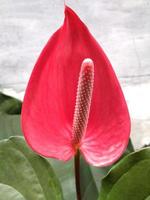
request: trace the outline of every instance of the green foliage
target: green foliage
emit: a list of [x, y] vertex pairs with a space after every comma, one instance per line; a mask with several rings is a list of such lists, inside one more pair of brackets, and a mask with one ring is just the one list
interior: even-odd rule
[[47, 161], [47, 160], [37, 155], [30, 150], [27, 146], [23, 138], [21, 137], [12, 137], [9, 139], [0, 141], [0, 193], [2, 194], [8, 191], [8, 193], [3, 195], [7, 196], [4, 200], [11, 198], [11, 195], [15, 195], [14, 196], [13, 200], [25, 200], [23, 199], [32, 200], [63, 200], [62, 191], [59, 182], [57, 178], [54, 173], [53, 169]]
[[139, 151], [129, 154], [114, 166], [112, 168], [106, 177], [102, 180], [102, 184], [101, 189], [99, 200], [144, 200], [144, 199], [148, 200], [150, 195], [150, 148], [146, 148]]
[[[20, 124], [21, 102], [16, 99], [0, 93], [0, 139], [8, 138], [15, 135], [22, 135]], [[81, 156], [80, 175], [81, 173], [81, 187], [82, 185], [81, 191], [83, 200], [97, 200], [98, 194], [98, 189], [96, 189], [100, 187], [101, 182], [100, 180], [107, 174], [111, 167], [99, 168], [92, 167], [87, 164]], [[75, 187], [74, 178], [74, 164], [73, 159], [65, 163], [57, 160], [52, 159], [48, 159], [53, 168], [57, 175], [61, 183], [65, 200], [72, 200], [76, 199]], [[25, 196], [21, 193], [13, 186], [9, 184], [5, 183], [7, 176], [5, 176], [2, 183], [0, 185], [0, 198], [2, 195], [3, 199], [1, 200], [7, 200], [11, 199], [16, 200], [24, 200]], [[32, 156], [30, 158], [30, 163], [34, 159], [35, 161], [35, 155], [32, 151], [28, 149], [24, 141], [20, 138], [16, 137], [5, 141], [0, 142], [1, 146], [8, 146], [8, 149], [15, 147], [15, 144], [19, 149], [22, 153], [22, 149], [26, 149], [25, 152], [32, 152]], [[17, 178], [17, 182], [21, 182], [24, 171], [31, 171], [27, 163], [23, 168], [18, 164], [14, 166], [15, 173], [18, 173]], [[6, 170], [11, 171], [11, 166], [10, 161], [14, 159], [17, 155], [18, 150], [16, 148], [16, 152], [14, 155], [7, 153], [5, 154], [5, 158], [3, 162], [6, 160], [8, 165]], [[40, 160], [41, 165], [41, 169], [44, 167], [46, 160], [38, 156], [37, 155], [36, 166], [39, 167], [38, 160]], [[131, 141], [130, 141], [127, 149], [125, 155], [133, 151], [134, 150]], [[47, 172], [47, 179], [53, 176], [53, 171], [49, 171], [49, 175]], [[47, 192], [51, 192], [50, 186], [46, 188]], [[60, 186], [58, 186], [58, 193], [60, 193]], [[25, 187], [25, 190], [27, 190], [26, 186], [23, 185], [22, 187]], [[55, 184], [52, 180], [51, 185]], [[39, 200], [42, 200], [43, 197], [40, 197]], [[44, 181], [41, 185], [45, 185]], [[7, 171], [3, 171], [4, 174]], [[37, 190], [40, 186], [37, 186]], [[46, 172], [42, 175], [46, 174]], [[37, 196], [36, 199], [38, 200]], [[0, 154], [1, 156], [1, 151]]]
[[0, 91], [0, 114], [4, 113], [7, 114], [20, 114], [21, 110], [22, 103], [20, 103], [22, 102], [14, 98], [1, 93]]
[[[22, 132], [20, 126], [20, 121], [21, 103], [20, 101], [8, 96], [1, 93], [0, 94], [0, 139], [8, 138], [11, 136], [18, 135], [22, 135]], [[48, 159], [58, 176], [62, 186], [64, 194], [66, 200], [74, 200], [76, 197], [75, 189], [74, 176], [74, 167], [73, 160], [70, 161], [65, 163], [63, 162], [52, 159]], [[82, 159], [81, 160], [81, 174], [82, 194], [83, 200], [90, 200], [92, 196], [94, 198], [91, 200], [96, 200], [98, 195], [98, 191], [90, 168], [88, 164]], [[1, 192], [5, 191], [9, 191], [7, 193], [8, 197], [4, 199], [9, 199], [9, 195], [15, 195], [13, 199], [17, 200], [17, 198], [21, 198], [19, 199], [22, 200], [21, 193], [18, 193], [13, 187], [2, 184], [0, 188]], [[20, 146], [20, 139], [18, 142], [18, 138], [15, 138], [15, 142], [18, 147]], [[14, 142], [14, 138], [10, 138], [9, 143], [12, 143], [12, 139]], [[7, 154], [5, 159], [9, 159], [9, 154]], [[47, 174], [47, 176], [51, 176], [51, 174]], [[21, 176], [21, 171], [20, 173], [20, 178]]]
[[69, 161], [65, 162], [53, 159], [48, 159], [48, 160], [52, 166], [60, 181], [63, 191], [64, 199], [67, 200], [75, 200], [76, 198], [75, 188], [74, 175], [74, 170], [73, 159]]
[[5, 184], [1, 184], [0, 182], [0, 196], [1, 200], [26, 200], [22, 195], [21, 193], [20, 193], [14, 188]]
[[80, 178], [81, 188], [81, 192], [82, 200], [97, 200], [98, 196], [98, 190], [94, 179], [90, 168], [89, 166], [81, 156], [80, 161]]
[[12, 97], [10, 97], [1, 93], [0, 94], [0, 139], [10, 138], [8, 137], [16, 135], [22, 135], [20, 124], [20, 119], [21, 105], [22, 105], [21, 101], [18, 100]]
[[[74, 163], [73, 159], [69, 161], [64, 163], [64, 162], [52, 159], [48, 159], [60, 180], [62, 187], [65, 200], [75, 200], [76, 198], [75, 188], [74, 171]], [[85, 200], [97, 200], [98, 194], [98, 190], [89, 165], [81, 158], [80, 172], [81, 178], [81, 189], [82, 199]]]
[[5, 139], [11, 137], [9, 136], [22, 135], [22, 133], [20, 125], [20, 115], [14, 115], [2, 114], [4, 115], [0, 115], [0, 139]]

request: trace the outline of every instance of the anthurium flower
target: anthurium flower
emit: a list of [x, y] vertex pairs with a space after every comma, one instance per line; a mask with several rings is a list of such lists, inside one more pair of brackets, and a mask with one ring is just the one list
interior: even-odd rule
[[78, 17], [73, 10], [66, 6], [65, 9], [65, 19], [63, 24], [52, 36], [43, 50], [34, 68], [27, 87], [24, 99], [22, 111], [22, 126], [23, 132], [28, 143], [34, 151], [46, 157], [50, 157], [66, 161], [72, 158], [76, 153], [79, 148], [87, 162], [95, 166], [105, 166], [111, 164], [119, 158], [127, 146], [130, 132], [130, 121], [127, 106], [122, 91], [111, 65], [108, 59], [100, 46], [90, 33], [87, 27]]

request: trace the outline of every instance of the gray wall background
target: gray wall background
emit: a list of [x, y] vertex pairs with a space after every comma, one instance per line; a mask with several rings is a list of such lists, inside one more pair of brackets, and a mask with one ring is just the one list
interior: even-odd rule
[[[149, 131], [150, 127], [150, 47], [150, 0], [104, 0], [69, 0], [65, 2], [73, 8], [89, 28], [91, 32], [99, 42], [108, 56], [121, 83], [129, 108], [132, 120], [132, 135], [133, 141], [137, 148], [150, 141], [150, 135]], [[63, 22], [64, 12], [63, 14], [64, 4], [63, 0], [0, 0], [0, 90], [6, 93], [22, 99], [31, 71], [43, 47], [51, 35]]]

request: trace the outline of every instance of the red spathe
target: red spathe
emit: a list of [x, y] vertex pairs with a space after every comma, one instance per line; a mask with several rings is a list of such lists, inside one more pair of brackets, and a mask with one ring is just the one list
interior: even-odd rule
[[44, 156], [60, 159], [65, 161], [70, 159], [74, 156], [75, 151], [72, 145], [72, 127], [78, 81], [79, 74], [82, 62], [85, 58], [89, 58], [93, 60], [95, 68], [93, 93], [89, 117], [88, 124], [84, 137], [81, 139], [80, 150], [87, 161], [88, 162], [95, 166], [106, 166], [113, 163], [120, 157], [127, 146], [130, 132], [130, 119], [126, 103], [120, 86], [108, 59], [99, 45], [90, 33], [85, 25], [73, 11], [69, 7], [65, 7], [65, 18], [63, 26], [56, 32], [52, 36], [43, 50], [34, 68], [25, 94], [22, 111], [22, 127], [26, 140], [33, 150]]

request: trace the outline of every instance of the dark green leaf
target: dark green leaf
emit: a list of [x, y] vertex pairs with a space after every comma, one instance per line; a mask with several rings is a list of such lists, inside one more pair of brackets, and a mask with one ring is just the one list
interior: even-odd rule
[[[23, 133], [21, 133], [20, 122], [20, 117], [19, 115], [15, 115], [15, 113], [20, 113], [21, 106], [21, 102], [13, 98], [0, 93], [0, 111], [4, 115], [0, 115], [0, 139], [7, 138], [12, 135], [19, 135]], [[100, 168], [90, 167], [82, 160], [81, 161], [81, 167], [82, 192], [84, 199], [89, 199], [91, 198], [90, 194], [94, 194], [93, 198], [96, 199], [98, 191], [97, 190], [97, 186], [99, 189], [100, 185], [101, 181], [100, 181], [108, 172], [111, 167]], [[64, 163], [54, 160], [51, 159], [51, 161], [55, 169], [55, 170], [59, 176], [64, 192], [66, 199], [71, 200], [75, 199], [75, 194], [74, 175], [74, 168], [72, 160], [68, 162], [64, 164]], [[129, 141], [129, 145], [125, 153], [126, 155], [134, 150], [131, 141]], [[8, 114], [4, 114], [5, 113], [10, 113]], [[15, 109], [12, 108], [14, 107]], [[85, 174], [87, 173], [88, 175]], [[96, 181], [96, 186], [95, 184]]]
[[81, 188], [81, 192], [82, 200], [97, 200], [98, 196], [98, 190], [92, 173], [90, 167], [81, 156], [80, 163], [80, 176]]
[[21, 108], [22, 104], [20, 100], [14, 98], [1, 93], [0, 91], [0, 115], [1, 113], [10, 114], [20, 114], [21, 112]]
[[0, 139], [5, 139], [10, 137], [11, 136], [18, 135], [22, 135], [22, 133], [20, 125], [20, 115], [14, 115], [0, 114]]
[[[73, 159], [70, 161], [63, 163], [65, 162], [58, 161], [53, 159], [49, 159], [49, 161], [52, 165], [54, 169], [60, 180], [63, 190], [63, 192], [65, 200], [75, 200], [76, 198], [75, 184], [74, 175], [74, 163]], [[81, 184], [81, 188], [82, 196], [83, 200], [93, 200], [97, 199], [98, 195], [98, 191], [89, 165], [81, 158], [80, 168]]]
[[0, 92], [0, 139], [4, 139], [14, 135], [22, 135], [22, 133], [20, 125], [20, 121], [21, 103], [22, 105], [21, 101], [18, 100], [12, 97], [5, 95]]
[[139, 151], [130, 154], [125, 157], [119, 162], [114, 166], [112, 168], [106, 177], [103, 179], [101, 189], [99, 200], [142, 200], [147, 198], [150, 194], [150, 148], [146, 148]]
[[61, 183], [63, 191], [64, 199], [67, 200], [75, 200], [76, 198], [75, 188], [74, 173], [74, 164], [73, 159], [69, 161], [66, 162], [60, 161], [53, 159], [48, 159], [56, 173]]
[[[63, 200], [61, 188], [59, 182], [54, 173], [50, 165], [47, 160], [37, 155], [30, 150], [27, 146], [23, 138], [19, 137], [12, 137], [11, 139], [5, 140], [0, 141], [0, 183], [3, 184], [3, 190], [13, 190], [16, 196], [20, 195], [20, 200], [23, 196], [27, 200]], [[12, 188], [6, 188], [4, 185], [10, 186]], [[17, 198], [12, 200], [18, 199]], [[15, 192], [16, 189], [16, 194]]]

